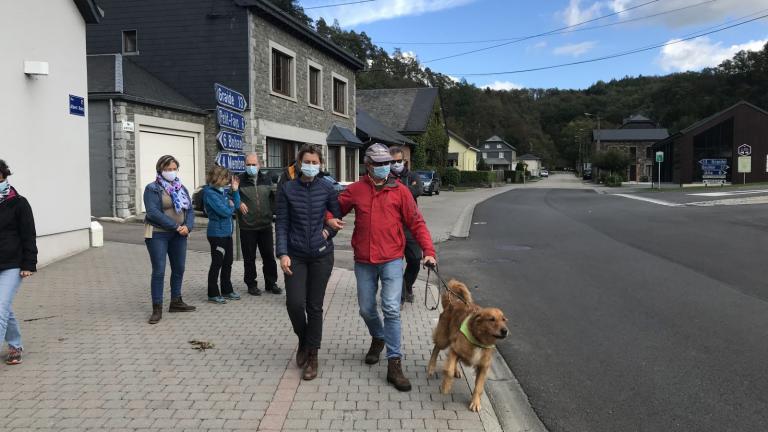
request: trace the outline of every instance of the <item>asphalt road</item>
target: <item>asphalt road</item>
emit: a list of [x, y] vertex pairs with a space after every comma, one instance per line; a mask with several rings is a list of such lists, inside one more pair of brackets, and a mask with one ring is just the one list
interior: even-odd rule
[[502, 307], [510, 321], [511, 336], [498, 347], [521, 383], [534, 409], [550, 431], [768, 431], [768, 293], [766, 265], [768, 246], [767, 205], [704, 207], [667, 207], [586, 190], [531, 189], [510, 191], [476, 207], [470, 238], [443, 243], [440, 254], [443, 276], [456, 276], [473, 288], [477, 303]]

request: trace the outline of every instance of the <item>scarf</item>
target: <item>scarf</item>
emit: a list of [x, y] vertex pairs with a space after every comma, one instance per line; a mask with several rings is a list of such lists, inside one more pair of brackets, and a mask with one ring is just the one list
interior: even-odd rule
[[15, 197], [17, 194], [14, 188], [9, 185], [7, 189], [5, 191], [1, 192], [0, 193], [0, 204]]
[[190, 199], [187, 192], [178, 178], [171, 182], [166, 181], [159, 173], [155, 181], [164, 188], [171, 198], [176, 213], [180, 213], [184, 210], [190, 210]]

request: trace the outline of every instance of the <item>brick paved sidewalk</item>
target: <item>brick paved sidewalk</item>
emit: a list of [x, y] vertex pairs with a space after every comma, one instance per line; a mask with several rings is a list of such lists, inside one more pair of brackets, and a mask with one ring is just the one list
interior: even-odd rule
[[[12, 367], [0, 364], [0, 430], [74, 430], [319, 430], [501, 430], [487, 399], [480, 415], [468, 411], [469, 387], [465, 381], [457, 381], [452, 395], [439, 395], [437, 379], [427, 379], [425, 370], [430, 350], [430, 333], [438, 315], [417, 304], [407, 306], [403, 313], [404, 367], [414, 387], [410, 393], [400, 393], [385, 383], [386, 362], [370, 367], [362, 362], [370, 339], [357, 311], [354, 273], [335, 268], [327, 291], [323, 347], [320, 352], [320, 376], [312, 382], [299, 381], [299, 372], [292, 360], [296, 343], [284, 305], [284, 296], [264, 295], [222, 305], [205, 303], [208, 254], [189, 252], [183, 293], [186, 301], [199, 307], [197, 313], [169, 314], [166, 307], [162, 321], [153, 327], [145, 323], [151, 310], [148, 287], [150, 267], [145, 247], [109, 242], [103, 249], [94, 249], [46, 268], [23, 284], [15, 303], [15, 312], [20, 319], [25, 346], [24, 365]], [[187, 341], [197, 338], [215, 343], [215, 348], [204, 352], [193, 350]], [[236, 287], [242, 287], [242, 266], [236, 262], [232, 274]]]

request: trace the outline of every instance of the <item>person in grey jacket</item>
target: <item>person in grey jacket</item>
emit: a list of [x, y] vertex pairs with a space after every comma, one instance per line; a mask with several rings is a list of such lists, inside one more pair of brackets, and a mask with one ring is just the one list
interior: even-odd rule
[[[401, 305], [405, 302], [413, 303], [414, 299], [413, 286], [418, 276], [420, 270], [422, 255], [422, 250], [410, 231], [407, 227], [403, 227], [406, 241], [405, 252], [404, 253], [406, 264], [403, 280], [403, 290], [401, 298]], [[404, 156], [402, 147], [392, 147], [388, 148], [392, 157], [391, 173], [398, 181], [408, 188], [415, 201], [423, 193], [423, 183], [419, 175], [409, 170], [404, 161]]]
[[157, 175], [155, 181], [146, 185], [143, 197], [146, 214], [145, 219], [145, 241], [152, 265], [151, 292], [153, 311], [148, 323], [155, 324], [162, 319], [163, 289], [166, 260], [166, 255], [170, 262], [172, 274], [170, 279], [171, 291], [171, 300], [169, 312], [189, 312], [197, 309], [193, 306], [184, 303], [181, 294], [182, 283], [184, 275], [188, 236], [194, 227], [194, 213], [189, 192], [176, 174], [180, 164], [172, 155], [163, 155], [156, 164]]

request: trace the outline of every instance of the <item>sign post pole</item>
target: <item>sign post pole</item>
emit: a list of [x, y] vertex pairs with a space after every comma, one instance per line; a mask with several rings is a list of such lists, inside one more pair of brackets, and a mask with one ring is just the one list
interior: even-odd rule
[[658, 189], [661, 190], [661, 164], [664, 160], [664, 152], [662, 151], [658, 151], [655, 153], [655, 157], [657, 164], [658, 162]]

